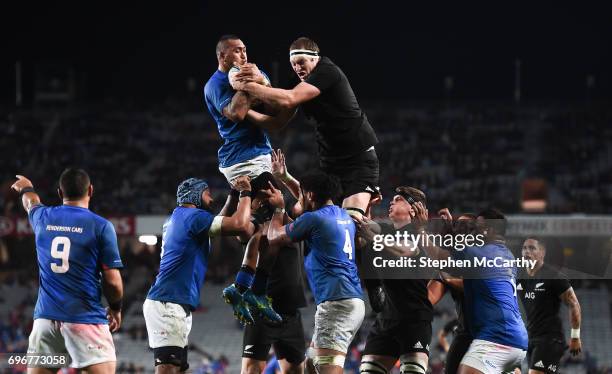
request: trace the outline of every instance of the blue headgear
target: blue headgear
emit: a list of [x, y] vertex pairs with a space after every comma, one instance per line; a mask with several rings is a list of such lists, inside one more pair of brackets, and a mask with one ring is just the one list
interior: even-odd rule
[[201, 179], [195, 178], [190, 178], [180, 183], [177, 190], [177, 205], [184, 204], [192, 204], [201, 209], [203, 208], [202, 199], [202, 192], [209, 187], [208, 186], [207, 182]]

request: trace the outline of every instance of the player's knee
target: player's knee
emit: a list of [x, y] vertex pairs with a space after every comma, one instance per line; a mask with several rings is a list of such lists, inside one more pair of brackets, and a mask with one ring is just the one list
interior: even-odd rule
[[283, 368], [283, 373], [286, 374], [303, 374], [304, 372], [304, 364], [303, 362], [298, 364], [291, 363]]
[[166, 347], [153, 348], [154, 354], [154, 358], [156, 369], [159, 365], [162, 373], [163, 372], [173, 371], [171, 370], [162, 370], [165, 369], [169, 369], [174, 368], [178, 369], [174, 372], [179, 372], [186, 371], [189, 366], [186, 359], [184, 357], [184, 348], [172, 346]]
[[253, 365], [247, 365], [247, 366], [242, 368], [241, 374], [261, 374], [262, 370], [260, 369], [259, 365], [251, 364]]
[[326, 356], [320, 355], [322, 356], [315, 356], [311, 358], [313, 366], [316, 374], [321, 373], [323, 368], [329, 366], [338, 366], [342, 368], [344, 367], [345, 357], [344, 355], [324, 355]]
[[388, 374], [388, 372], [384, 365], [382, 365], [382, 364], [372, 360], [367, 360], [369, 361], [362, 361], [359, 368], [359, 372], [362, 373]]
[[428, 361], [427, 357], [422, 355], [418, 354], [416, 355], [404, 355], [400, 357], [400, 374], [425, 374], [427, 369]]

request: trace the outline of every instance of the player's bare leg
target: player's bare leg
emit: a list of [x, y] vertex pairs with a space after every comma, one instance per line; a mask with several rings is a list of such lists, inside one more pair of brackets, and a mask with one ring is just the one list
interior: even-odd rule
[[111, 362], [107, 362], [91, 365], [87, 367], [83, 370], [82, 371], [87, 373], [90, 374], [114, 374], [116, 369], [116, 361], [109, 361]]
[[359, 209], [360, 213], [356, 210], [347, 210], [351, 216], [357, 216], [359, 219], [366, 212], [370, 203], [370, 199], [372, 198], [372, 194], [369, 192], [360, 192], [347, 197], [343, 201], [342, 208], [346, 209], [351, 208]]
[[57, 373], [60, 369], [60, 368], [55, 369], [45, 368], [28, 368], [27, 371], [28, 374], [53, 374]]
[[244, 358], [243, 356], [242, 361], [241, 374], [261, 374], [264, 370], [266, 366], [266, 361], [254, 360], [256, 359], [248, 358]]
[[484, 374], [484, 373], [476, 369], [471, 367], [464, 364], [460, 364], [457, 373], [460, 374]]
[[284, 374], [303, 374], [304, 372], [304, 362], [297, 364], [289, 362], [285, 359], [283, 359], [278, 361], [281, 368], [281, 372]]

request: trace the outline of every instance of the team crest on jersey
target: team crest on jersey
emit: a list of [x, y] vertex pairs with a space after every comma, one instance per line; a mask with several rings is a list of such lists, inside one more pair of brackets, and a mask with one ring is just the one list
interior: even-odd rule
[[538, 282], [540, 283], [536, 283], [534, 290], [537, 291], [545, 291], [545, 289], [544, 288], [540, 288], [544, 285], [544, 282]]

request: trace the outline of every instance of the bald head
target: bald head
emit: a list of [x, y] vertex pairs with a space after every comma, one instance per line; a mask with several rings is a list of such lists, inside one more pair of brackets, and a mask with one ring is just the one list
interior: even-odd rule
[[219, 40], [216, 47], [217, 58], [219, 65], [219, 71], [227, 72], [234, 66], [239, 66], [245, 64], [247, 61], [246, 45], [235, 35], [224, 35]]

